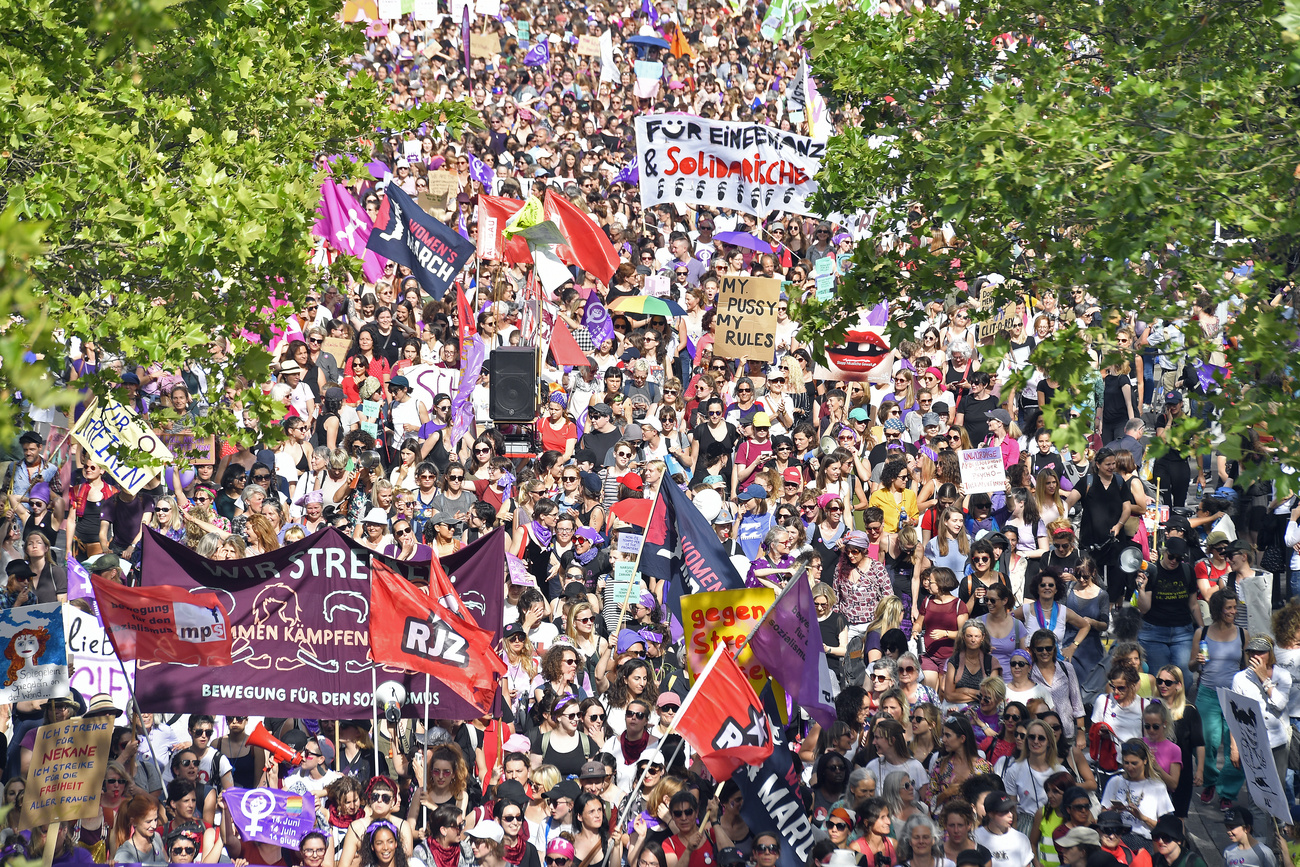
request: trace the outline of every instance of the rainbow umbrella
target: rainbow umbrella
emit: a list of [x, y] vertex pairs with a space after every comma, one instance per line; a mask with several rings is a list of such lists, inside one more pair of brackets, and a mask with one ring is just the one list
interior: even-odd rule
[[610, 310], [647, 316], [661, 316], [667, 318], [685, 316], [685, 310], [679, 305], [673, 301], [651, 296], [624, 296], [618, 298], [608, 306]]

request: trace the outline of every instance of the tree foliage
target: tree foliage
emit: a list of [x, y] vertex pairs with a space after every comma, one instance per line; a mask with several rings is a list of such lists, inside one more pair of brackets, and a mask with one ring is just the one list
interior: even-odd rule
[[[813, 73], [831, 104], [862, 116], [832, 141], [819, 180], [827, 210], [869, 209], [875, 240], [894, 230], [910, 205], [956, 233], [951, 247], [936, 255], [925, 244], [885, 252], [877, 242], [861, 242], [840, 299], [805, 311], [813, 333], [823, 334], [863, 302], [946, 296], [958, 281], [996, 272], [1012, 279], [998, 292], [999, 305], [1012, 300], [1015, 283], [1038, 294], [1083, 286], [1099, 301], [1107, 325], [1088, 334], [1096, 346], [1111, 347], [1118, 321], [1132, 312], [1141, 321], [1185, 319], [1199, 291], [1230, 304], [1231, 378], [1216, 385], [1214, 398], [1230, 457], [1249, 426], [1274, 438], [1285, 462], [1296, 467], [1300, 413], [1292, 369], [1297, 331], [1292, 278], [1300, 260], [1296, 195], [1300, 168], [1300, 125], [1296, 123], [1300, 60], [1294, 36], [1300, 5], [1269, 0], [1135, 0], [1048, 4], [1021, 0], [962, 4], [958, 16], [927, 9], [907, 17], [885, 18], [854, 11], [821, 20], [809, 39]], [[1084, 340], [1048, 340], [1033, 359], [1057, 378], [1067, 398], [1088, 387], [1090, 364]], [[1194, 326], [1185, 329], [1193, 358], [1207, 359], [1213, 349]], [[1090, 420], [1079, 417], [1058, 433], [1060, 441], [1080, 445]], [[1182, 433], [1199, 451], [1209, 447], [1207, 432], [1190, 428]], [[910, 321], [892, 323], [896, 341], [920, 318], [913, 305]], [[1069, 422], [1058, 406], [1047, 415], [1051, 427]]]
[[[301, 298], [310, 275], [307, 261], [321, 178], [319, 154], [345, 153], [369, 160], [365, 138], [381, 130], [413, 129], [426, 120], [454, 133], [471, 117], [462, 104], [440, 104], [404, 114], [392, 113], [369, 75], [351, 75], [349, 60], [363, 49], [362, 24], [339, 24], [337, 0], [0, 0], [0, 206], [10, 227], [20, 222], [26, 231], [18, 277], [37, 304], [4, 334], [21, 335], [57, 362], [59, 349], [50, 339], [50, 322], [136, 364], [155, 362], [174, 372], [188, 359], [203, 360], [213, 335], [233, 338], [234, 368], [256, 385], [267, 379], [270, 296]], [[228, 414], [216, 413], [203, 426], [207, 432], [237, 430]], [[16, 359], [6, 351], [3, 386], [11, 391], [24, 385], [14, 377]], [[267, 419], [270, 407], [260, 392], [246, 394], [245, 405]], [[73, 397], [47, 389], [36, 397], [67, 405]], [[356, 174], [361, 165], [340, 161], [335, 174]], [[243, 329], [261, 336], [263, 344], [237, 339]], [[35, 250], [31, 229], [43, 227], [43, 246]]]

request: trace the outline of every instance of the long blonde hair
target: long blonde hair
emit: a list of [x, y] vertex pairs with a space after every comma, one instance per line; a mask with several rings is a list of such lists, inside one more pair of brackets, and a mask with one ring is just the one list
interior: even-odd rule
[[875, 617], [868, 626], [867, 633], [875, 631], [882, 635], [888, 631], [899, 627], [902, 621], [903, 609], [901, 598], [894, 596], [883, 598], [878, 605]]
[[[1185, 686], [1181, 669], [1174, 665], [1166, 665], [1158, 670], [1158, 674], [1168, 674], [1177, 682], [1176, 693], [1171, 693], [1168, 699], [1162, 699], [1162, 703], [1168, 711], [1171, 720], [1176, 722], [1182, 719], [1187, 707]], [[1167, 732], [1166, 736], [1173, 740], [1172, 733]]]

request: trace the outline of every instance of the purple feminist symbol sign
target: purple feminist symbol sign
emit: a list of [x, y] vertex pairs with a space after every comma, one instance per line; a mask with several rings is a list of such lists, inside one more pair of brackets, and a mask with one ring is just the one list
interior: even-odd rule
[[297, 849], [303, 836], [313, 829], [315, 820], [314, 799], [311, 795], [299, 795], [283, 790], [265, 788], [247, 789], [232, 787], [224, 792], [224, 800], [230, 812], [231, 820], [243, 839]]

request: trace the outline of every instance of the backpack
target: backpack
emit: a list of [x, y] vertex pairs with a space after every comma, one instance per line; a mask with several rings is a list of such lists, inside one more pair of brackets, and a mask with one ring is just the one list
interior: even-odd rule
[[859, 635], [851, 639], [848, 643], [845, 656], [843, 657], [842, 668], [841, 686], [850, 685], [862, 685], [866, 675], [866, 664], [865, 635]]
[[[1088, 731], [1089, 756], [1102, 772], [1113, 773], [1120, 771], [1119, 739], [1112, 727], [1104, 719], [1092, 724]], [[1140, 711], [1144, 712], [1146, 700], [1138, 698]], [[1110, 698], [1107, 694], [1103, 708], [1103, 718]]]

